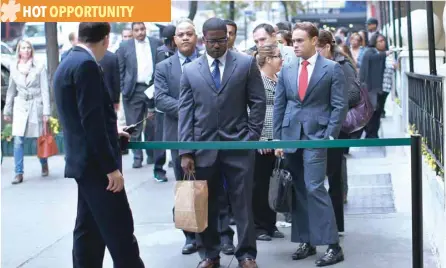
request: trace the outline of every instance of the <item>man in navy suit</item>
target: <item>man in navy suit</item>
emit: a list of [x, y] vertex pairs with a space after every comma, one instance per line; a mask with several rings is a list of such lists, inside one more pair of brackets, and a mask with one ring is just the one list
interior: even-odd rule
[[119, 136], [129, 137], [128, 133], [118, 132], [115, 112], [104, 82], [102, 71], [97, 62], [104, 56], [109, 44], [110, 25], [106, 23], [79, 23], [79, 43], [59, 66], [54, 75], [54, 82], [55, 100], [61, 124], [64, 130], [64, 140], [66, 155], [65, 177], [74, 178], [78, 186], [78, 206], [76, 222], [73, 237], [73, 268], [102, 267], [105, 249], [107, 246], [116, 268], [143, 268], [144, 264], [139, 256], [139, 248], [134, 234], [134, 223], [124, 187], [124, 179], [121, 170], [121, 159], [119, 142]]
[[107, 50], [103, 58], [99, 62], [99, 63], [103, 70], [104, 74], [104, 79], [109, 93], [114, 106], [115, 111], [119, 110], [120, 96], [121, 91], [120, 88], [120, 82], [119, 61], [117, 55]]

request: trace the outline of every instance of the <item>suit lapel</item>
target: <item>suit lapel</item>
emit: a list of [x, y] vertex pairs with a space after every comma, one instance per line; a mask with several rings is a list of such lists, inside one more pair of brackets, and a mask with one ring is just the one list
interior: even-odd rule
[[208, 84], [214, 91], [218, 93], [219, 92], [214, 83], [212, 77], [208, 63], [208, 62], [205, 54], [198, 59], [199, 69], [200, 72], [202, 76]]
[[153, 69], [155, 69], [156, 62], [157, 48], [157, 44], [155, 40], [153, 38], [149, 37], [148, 37], [151, 50], [152, 59], [153, 65]]
[[174, 85], [180, 85], [181, 75], [182, 74], [181, 65], [178, 54], [176, 52], [174, 55], [169, 58], [170, 59], [171, 71], [171, 77], [173, 77], [175, 81], [174, 80]]
[[133, 39], [132, 45], [129, 46], [130, 52], [131, 58], [132, 56], [131, 62], [132, 60], [133, 64], [130, 64], [134, 66], [136, 76], [138, 73], [138, 64], [137, 60], [136, 45], [136, 39]]
[[223, 89], [234, 71], [236, 67], [236, 58], [231, 51], [228, 51], [228, 52], [226, 56], [226, 62], [225, 67], [223, 73], [222, 81], [220, 89], [218, 90], [219, 94]]
[[293, 95], [298, 102], [301, 102], [300, 98], [299, 98], [297, 93], [298, 91], [298, 74], [300, 62], [300, 59], [295, 59], [297, 60], [293, 60], [288, 69], [289, 69], [290, 75], [288, 75], [289, 81], [289, 85], [291, 86], [290, 90], [291, 90]]
[[305, 100], [314, 89], [316, 85], [320, 80], [326, 73], [326, 69], [325, 71], [326, 64], [323, 59], [322, 56], [318, 55], [316, 61], [315, 66], [306, 91], [305, 98], [304, 98]]

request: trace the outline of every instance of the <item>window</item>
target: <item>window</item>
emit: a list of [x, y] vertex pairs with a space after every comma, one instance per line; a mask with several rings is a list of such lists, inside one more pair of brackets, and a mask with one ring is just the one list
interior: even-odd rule
[[40, 25], [28, 25], [24, 27], [26, 27], [25, 32], [25, 36], [28, 37], [45, 37], [45, 29], [44, 24]]
[[6, 45], [2, 44], [1, 45], [1, 54], [12, 55], [13, 55], [13, 53]]

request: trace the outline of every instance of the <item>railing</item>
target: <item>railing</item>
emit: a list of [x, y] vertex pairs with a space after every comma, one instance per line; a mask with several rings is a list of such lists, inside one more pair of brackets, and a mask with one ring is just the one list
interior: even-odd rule
[[409, 101], [408, 99], [409, 124], [414, 127], [417, 132], [423, 137], [423, 142], [427, 151], [431, 156], [435, 162], [436, 172], [444, 174], [444, 133], [443, 102], [444, 98], [443, 89], [443, 77], [439, 76], [425, 75], [407, 72], [408, 80], [408, 89]]
[[357, 147], [372, 147], [395, 146], [411, 146], [411, 192], [412, 214], [412, 268], [423, 268], [423, 209], [422, 158], [421, 135], [412, 135], [411, 138], [374, 139], [352, 140], [316, 140], [294, 141], [251, 141], [245, 142], [237, 141], [227, 142], [219, 141], [215, 142], [211, 141], [205, 142], [129, 142], [128, 149], [163, 149], [214, 150], [236, 150], [259, 149], [272, 148], [270, 149], [283, 148], [334, 148]]

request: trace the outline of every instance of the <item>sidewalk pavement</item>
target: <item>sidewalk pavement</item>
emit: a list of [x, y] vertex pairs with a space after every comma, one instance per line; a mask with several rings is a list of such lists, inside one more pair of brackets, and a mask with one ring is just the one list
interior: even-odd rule
[[[332, 267], [345, 268], [365, 268], [381, 267], [404, 268], [411, 267], [411, 233], [410, 192], [404, 185], [410, 182], [409, 156], [400, 154], [394, 150], [385, 150], [381, 148], [352, 148], [348, 160], [349, 186], [349, 201], [346, 207], [346, 231], [340, 239], [346, 256], [345, 261]], [[64, 160], [62, 155], [49, 159], [50, 173], [49, 178], [41, 178], [39, 163], [35, 157], [25, 157], [25, 182], [20, 185], [10, 185], [13, 175], [13, 158], [4, 158], [1, 175], [2, 224], [2, 247], [1, 266], [5, 268], [21, 267], [30, 268], [52, 268], [71, 267], [72, 232], [76, 211], [77, 188], [73, 180], [63, 178]], [[123, 158], [127, 192], [135, 221], [135, 234], [138, 240], [143, 260], [147, 268], [158, 267], [196, 267], [199, 260], [198, 254], [185, 256], [180, 253], [184, 241], [182, 232], [173, 227], [171, 210], [173, 203], [173, 193], [174, 183], [172, 169], [168, 171], [169, 183], [156, 183], [153, 179], [153, 166], [145, 166], [141, 169], [131, 169], [131, 154]], [[286, 235], [286, 239], [277, 239], [270, 242], [258, 242], [258, 263], [261, 268], [314, 267], [314, 261], [325, 252], [325, 247], [319, 247], [317, 255], [301, 261], [292, 261], [291, 256], [297, 245], [290, 242], [290, 228], [281, 228]], [[237, 261], [231, 257], [222, 255], [222, 267], [237, 267]], [[425, 268], [436, 267], [431, 253], [425, 249]], [[392, 120], [389, 115], [383, 122], [384, 136], [388, 130], [392, 129]], [[112, 267], [112, 261], [107, 252], [103, 267]]]

